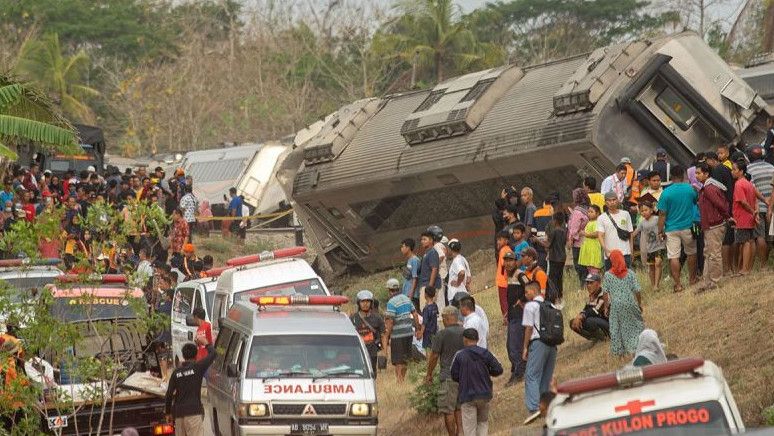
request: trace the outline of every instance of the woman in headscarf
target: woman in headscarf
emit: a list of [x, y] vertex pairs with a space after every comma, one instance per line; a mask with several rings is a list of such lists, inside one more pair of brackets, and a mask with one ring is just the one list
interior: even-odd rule
[[640, 287], [634, 272], [627, 268], [623, 254], [620, 250], [613, 250], [610, 255], [611, 268], [605, 273], [602, 286], [603, 292], [609, 294], [611, 304], [609, 317], [611, 345], [610, 346], [612, 354], [618, 356], [624, 356], [633, 354], [637, 348], [638, 337], [644, 328], [642, 314], [640, 291]]
[[632, 362], [632, 366], [643, 366], [652, 364], [665, 363], [667, 359], [657, 333], [651, 329], [645, 329], [639, 335], [636, 349], [635, 356]]
[[576, 188], [572, 193], [574, 206], [570, 213], [568, 223], [567, 242], [567, 246], [571, 247], [574, 267], [578, 276], [581, 290], [585, 284], [585, 279], [588, 273], [587, 268], [579, 263], [580, 251], [584, 236], [584, 232], [586, 225], [589, 221], [587, 213], [590, 202], [587, 192], [582, 188]]
[[209, 237], [210, 232], [212, 225], [212, 219], [213, 215], [211, 210], [209, 201], [205, 199], [200, 202], [199, 209], [197, 219], [197, 228], [201, 231], [202, 236]]

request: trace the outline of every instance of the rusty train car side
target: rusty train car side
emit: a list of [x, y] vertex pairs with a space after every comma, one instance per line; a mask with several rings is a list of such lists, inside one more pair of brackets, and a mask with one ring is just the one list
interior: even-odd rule
[[666, 149], [672, 161], [689, 162], [694, 154], [725, 142], [754, 139], [763, 135], [767, 104], [694, 33], [613, 45], [585, 55], [524, 68], [512, 65], [452, 78], [430, 89], [356, 101], [297, 134], [295, 147], [277, 174], [324, 266], [338, 273], [356, 265], [370, 271], [400, 263], [399, 242], [406, 237], [417, 237], [429, 224], [440, 224], [448, 236], [463, 239], [467, 249], [489, 246], [492, 240], [491, 206], [503, 185], [532, 186], [538, 201], [551, 192], [568, 193], [578, 182], [579, 175], [607, 176], [623, 156], [640, 163], [653, 156], [657, 147]]

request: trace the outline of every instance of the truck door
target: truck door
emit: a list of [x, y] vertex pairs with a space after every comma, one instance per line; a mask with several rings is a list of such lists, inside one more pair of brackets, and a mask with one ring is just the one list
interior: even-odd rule
[[196, 327], [186, 325], [186, 317], [190, 316], [195, 308], [201, 306], [201, 300], [195, 287], [185, 286], [176, 289], [173, 301], [172, 310], [171, 330], [173, 345], [173, 350], [177, 358], [182, 362], [182, 346], [187, 342], [192, 342], [194, 338]]

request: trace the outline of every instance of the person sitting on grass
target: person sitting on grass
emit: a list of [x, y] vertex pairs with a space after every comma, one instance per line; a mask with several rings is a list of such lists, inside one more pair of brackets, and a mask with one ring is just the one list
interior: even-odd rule
[[569, 323], [572, 330], [587, 339], [595, 342], [604, 340], [610, 337], [609, 318], [609, 310], [610, 306], [608, 294], [602, 293], [601, 282], [601, 277], [597, 274], [589, 274], [585, 279], [586, 288], [588, 292], [588, 301], [583, 310]]
[[652, 364], [664, 363], [668, 360], [658, 336], [654, 330], [650, 329], [645, 329], [639, 335], [634, 359], [632, 361], [632, 366], [644, 366]]

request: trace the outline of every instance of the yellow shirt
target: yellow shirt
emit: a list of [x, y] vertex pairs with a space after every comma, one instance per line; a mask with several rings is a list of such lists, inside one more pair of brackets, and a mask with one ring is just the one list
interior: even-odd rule
[[600, 192], [596, 192], [594, 193], [590, 193], [588, 194], [591, 204], [597, 206], [601, 209], [599, 210], [604, 210], [604, 207], [605, 203], [603, 194], [599, 193]]

